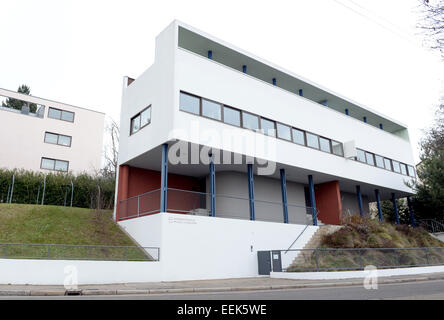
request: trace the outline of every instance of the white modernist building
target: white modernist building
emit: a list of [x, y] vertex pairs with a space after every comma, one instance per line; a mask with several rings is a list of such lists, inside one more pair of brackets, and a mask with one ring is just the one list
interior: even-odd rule
[[[85, 172], [93, 173], [101, 168], [101, 162], [105, 113], [99, 112], [3, 89], [0, 90], [0, 168], [23, 169], [46, 172], [72, 172], [76, 173]], [[4, 106], [12, 104], [22, 108], [20, 110]]]
[[368, 213], [368, 202], [409, 196], [413, 191], [404, 183], [415, 178], [414, 164], [407, 126], [223, 41], [178, 21], [174, 21], [156, 37], [155, 63], [136, 79], [124, 78], [121, 117], [119, 163], [115, 219], [143, 246], [159, 246], [163, 280], [192, 279], [257, 275], [257, 251], [264, 250], [295, 248], [302, 246], [316, 230], [318, 224], [340, 224], [343, 215]]

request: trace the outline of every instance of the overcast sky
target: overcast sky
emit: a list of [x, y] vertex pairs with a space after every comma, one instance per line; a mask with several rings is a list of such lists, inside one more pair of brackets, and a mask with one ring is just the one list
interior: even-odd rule
[[418, 21], [418, 0], [365, 1], [359, 0], [252, 1], [248, 0], [200, 1], [186, 0], [172, 1], [126, 1], [0, 0], [0, 39], [0, 88], [15, 90], [21, 84], [29, 85], [33, 95], [104, 112], [119, 121], [122, 81], [123, 76], [137, 77], [153, 63], [155, 38], [172, 20], [177, 19], [283, 67], [408, 125], [415, 158], [418, 162], [418, 142], [424, 128], [431, 124], [434, 111], [443, 93], [444, 66], [438, 54], [423, 47], [422, 38], [415, 27]]

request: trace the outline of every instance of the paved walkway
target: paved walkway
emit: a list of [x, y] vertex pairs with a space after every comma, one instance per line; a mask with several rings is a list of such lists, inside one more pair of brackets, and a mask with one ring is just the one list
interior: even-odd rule
[[[244, 278], [234, 279], [212, 280], [181, 281], [173, 282], [128, 283], [124, 284], [90, 285], [80, 285], [77, 290], [73, 290], [69, 291], [70, 294], [95, 295], [120, 295], [143, 294], [176, 293], [207, 292], [252, 291], [259, 290], [269, 290], [326, 287], [363, 285], [363, 279], [335, 280], [298, 280], [278, 279], [266, 277], [256, 277], [254, 278]], [[10, 285], [0, 285], [0, 296], [50, 296], [65, 295], [67, 292], [63, 286]], [[402, 276], [385, 277], [378, 280], [379, 284], [390, 283], [398, 283], [422, 281], [444, 280], [444, 273], [429, 274]]]

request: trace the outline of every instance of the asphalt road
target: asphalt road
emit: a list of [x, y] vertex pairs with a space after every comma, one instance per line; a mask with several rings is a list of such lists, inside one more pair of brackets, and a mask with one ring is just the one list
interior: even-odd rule
[[378, 289], [368, 290], [361, 286], [328, 287], [324, 288], [311, 288], [280, 290], [248, 291], [209, 293], [158, 294], [140, 295], [94, 296], [70, 296], [48, 297], [0, 297], [0, 299], [20, 299], [24, 300], [31, 299], [79, 300], [87, 299], [92, 300], [110, 299], [115, 300], [169, 300], [173, 299], [188, 300], [272, 300], [276, 299], [283, 300], [327, 300], [331, 299], [350, 300], [387, 299], [413, 299], [418, 300], [423, 299], [444, 300], [444, 280], [429, 281], [393, 284], [387, 284], [379, 285]]

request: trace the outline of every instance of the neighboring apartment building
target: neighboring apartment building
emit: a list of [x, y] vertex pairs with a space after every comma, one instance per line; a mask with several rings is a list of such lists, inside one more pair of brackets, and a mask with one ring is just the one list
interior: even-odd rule
[[[86, 172], [93, 173], [101, 169], [104, 122], [105, 113], [103, 113], [11, 91], [0, 89], [0, 168], [19, 169], [24, 169], [45, 172], [71, 172], [75, 173]], [[18, 110], [1, 106], [9, 98], [20, 100], [22, 105], [22, 110]]]
[[[156, 38], [155, 63], [136, 79], [124, 78], [121, 115], [119, 165], [115, 218], [143, 246], [159, 246], [165, 266], [164, 279], [189, 279], [254, 275], [257, 251], [301, 246], [317, 228], [300, 229], [306, 224], [339, 224], [344, 214], [364, 214], [368, 212], [368, 203], [380, 199], [389, 199], [409, 196], [413, 192], [404, 182], [415, 178], [414, 164], [407, 126], [223, 41], [176, 20]], [[170, 269], [169, 264], [180, 265], [181, 271]], [[305, 235], [294, 243], [301, 231]]]

